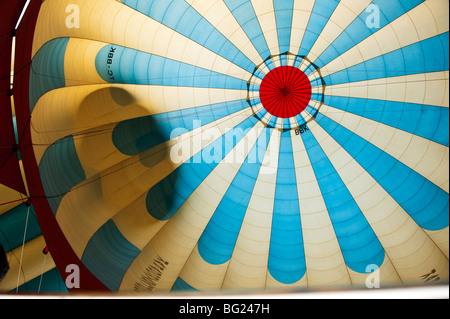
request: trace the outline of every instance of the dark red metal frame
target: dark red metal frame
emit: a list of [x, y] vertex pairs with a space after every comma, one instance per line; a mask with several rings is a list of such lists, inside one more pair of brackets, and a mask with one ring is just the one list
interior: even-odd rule
[[[54, 261], [64, 281], [72, 273], [66, 273], [66, 267], [73, 264], [78, 265], [80, 272], [80, 288], [68, 289], [72, 293], [99, 292], [108, 292], [109, 290], [84, 266], [71, 247], [59, 226], [48, 203], [41, 181], [38, 166], [36, 162], [31, 135], [30, 123], [31, 117], [29, 103], [29, 83], [31, 64], [32, 47], [36, 24], [41, 6], [43, 4], [42, 0], [31, 0], [26, 12], [17, 30], [13, 30], [26, 1], [26, 0], [14, 1], [0, 4], [0, 20], [2, 33], [7, 26], [11, 30], [9, 34], [16, 36], [14, 83], [12, 92], [8, 92], [7, 97], [10, 101], [10, 94], [14, 96], [19, 142], [17, 146], [15, 141], [7, 151], [13, 154], [9, 157], [11, 162], [18, 167], [17, 151], [20, 150], [29, 192], [29, 200], [33, 205], [43, 234]], [[12, 121], [11, 112], [11, 105], [6, 105], [7, 100], [2, 94], [0, 120], [2, 125], [9, 121], [11, 125], [5, 126], [6, 131], [0, 130], [3, 142], [3, 134], [11, 140]], [[7, 67], [10, 74], [11, 56], [7, 54], [9, 48], [3, 43], [5, 39], [0, 39], [0, 48], [4, 48], [1, 55], [1, 62], [2, 90], [7, 80], [9, 88], [10, 79], [3, 79]], [[22, 177], [15, 172], [14, 175], [9, 176], [9, 180], [17, 183], [18, 180], [22, 181]], [[7, 168], [6, 163], [2, 168]], [[22, 187], [19, 182], [18, 188]]]

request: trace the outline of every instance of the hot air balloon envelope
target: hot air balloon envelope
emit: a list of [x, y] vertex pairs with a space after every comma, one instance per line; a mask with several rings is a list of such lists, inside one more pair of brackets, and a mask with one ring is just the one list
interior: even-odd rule
[[55, 260], [62, 274], [70, 263], [80, 266], [81, 287], [119, 292], [145, 292], [243, 290], [367, 287], [368, 279], [375, 275], [381, 287], [447, 282], [448, 276], [449, 174], [448, 70], [449, 50], [448, 0], [371, 1], [365, 0], [181, 1], [148, 0], [97, 1], [46, 0], [38, 7], [31, 45], [22, 47], [30, 56], [29, 77], [22, 81], [19, 119], [29, 145], [22, 151], [28, 180], [35, 181], [30, 192], [47, 239]]

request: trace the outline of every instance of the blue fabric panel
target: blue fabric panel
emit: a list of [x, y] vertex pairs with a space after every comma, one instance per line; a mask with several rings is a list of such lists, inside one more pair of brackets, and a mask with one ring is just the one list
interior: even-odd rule
[[41, 235], [41, 231], [33, 206], [28, 207], [24, 204], [22, 204], [0, 215], [0, 243], [3, 247], [6, 253], [7, 253], [21, 246], [23, 242], [28, 209], [30, 208], [25, 239], [25, 243]]
[[302, 63], [304, 59], [297, 56], [296, 56], [294, 60], [294, 62], [292, 66], [298, 68], [300, 68], [301, 64]]
[[300, 125], [304, 123], [306, 123], [306, 121], [302, 115], [300, 114], [295, 117], [297, 122]]
[[315, 78], [317, 79], [310, 80], [310, 83], [312, 88], [316, 87], [321, 86], [323, 85], [322, 80], [321, 78]]
[[278, 118], [274, 116], [272, 116], [269, 121], [268, 124], [269, 127], [275, 127], [278, 120]]
[[449, 109], [445, 107], [417, 104], [389, 101], [333, 96], [326, 96], [325, 100], [325, 104], [341, 110], [361, 116], [402, 130], [422, 137], [449, 147]]
[[32, 112], [37, 102], [41, 96], [50, 91], [65, 86], [64, 61], [65, 54], [69, 38], [58, 38], [49, 41], [42, 46], [33, 58], [30, 71], [29, 94], [30, 114]]
[[47, 149], [44, 154], [39, 165], [39, 170], [41, 179], [48, 202], [54, 214], [56, 213], [63, 196], [74, 187], [86, 179], [86, 176], [81, 164], [76, 150], [73, 136], [68, 136], [56, 142]]
[[289, 118], [285, 118], [284, 120], [283, 118], [283, 129], [290, 129], [291, 127], [290, 119]]
[[427, 230], [440, 230], [449, 226], [449, 194], [413, 170], [359, 136], [353, 133], [332, 120], [323, 115], [319, 115], [316, 119], [318, 124], [332, 136], [397, 202], [416, 222], [419, 226]]
[[308, 104], [306, 108], [305, 107], [305, 112], [306, 110], [309, 114], [314, 115], [316, 114], [318, 110], [312, 106]]
[[141, 251], [128, 241], [121, 233], [113, 221], [109, 220], [92, 236], [88, 243], [81, 259], [83, 263], [89, 270], [95, 276], [107, 287], [113, 291], [118, 291], [121, 282], [125, 273], [133, 261]]
[[[41, 275], [19, 286], [17, 290], [20, 294], [25, 294], [37, 295], [38, 293], [44, 295], [64, 295], [68, 294], [68, 290], [57, 268], [54, 268]], [[17, 293], [15, 288], [8, 293], [13, 294]]]
[[277, 179], [275, 193], [272, 227], [269, 255], [268, 268], [271, 275], [277, 280], [285, 284], [291, 284], [297, 282], [304, 276], [306, 271], [299, 203], [294, 161], [292, 151], [292, 143], [289, 131], [281, 134]]
[[311, 96], [311, 100], [315, 100], [316, 101], [321, 102], [324, 97], [324, 94], [322, 93], [312, 93]]
[[263, 108], [262, 107], [261, 111], [260, 111], [255, 115], [260, 119], [262, 119], [268, 112]]
[[290, 48], [291, 37], [291, 33], [293, 17], [294, 0], [274, 0], [273, 2], [274, 8], [277, 27], [278, 39], [280, 49], [280, 53], [288, 52]]
[[95, 63], [98, 74], [107, 82], [112, 83], [119, 83], [145, 85], [179, 86], [230, 89], [246, 90], [247, 82], [236, 78], [163, 57], [115, 45], [107, 45], [99, 51]]
[[269, 60], [265, 61], [265, 64], [269, 70], [270, 71], [274, 69], [275, 67], [276, 69], [276, 66], [273, 61], [272, 59], [267, 59]]
[[203, 259], [210, 264], [219, 265], [229, 261], [232, 255], [247, 208], [252, 195], [254, 186], [258, 177], [265, 151], [266, 152], [272, 130], [266, 129], [261, 135], [236, 175], [222, 199], [198, 242], [198, 250]]
[[199, 291], [190, 285], [180, 277], [179, 276], [172, 287], [171, 292], [190, 292]]
[[251, 61], [237, 48], [194, 9], [189, 4], [182, 0], [122, 0], [122, 3], [144, 14], [194, 41], [237, 65], [251, 73], [256, 65]]
[[381, 266], [384, 260], [385, 254], [384, 250], [365, 217], [332, 164], [311, 132], [310, 130], [301, 135], [303, 140], [325, 203], [337, 238], [345, 261], [348, 267], [353, 270], [360, 273], [365, 273], [368, 265], [373, 264]]

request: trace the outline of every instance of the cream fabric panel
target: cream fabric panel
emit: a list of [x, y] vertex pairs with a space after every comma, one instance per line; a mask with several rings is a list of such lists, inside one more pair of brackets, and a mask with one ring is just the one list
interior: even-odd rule
[[445, 107], [449, 108], [449, 71], [444, 71], [440, 72], [435, 72], [394, 77], [346, 83], [342, 84], [327, 86], [326, 91], [327, 95], [332, 96], [341, 96], [368, 99], [382, 100], [421, 104]]
[[[272, 1], [251, 0], [252, 5], [255, 11], [260, 26], [269, 49], [271, 55], [276, 55], [280, 53], [279, 48], [277, 28], [274, 10], [273, 3]], [[264, 59], [268, 57], [262, 57]]]
[[314, 6], [315, 0], [304, 0], [300, 1], [294, 1], [293, 19], [292, 24], [291, 35], [290, 48], [290, 52], [295, 53], [299, 52], [300, 47], [305, 33], [312, 10]]

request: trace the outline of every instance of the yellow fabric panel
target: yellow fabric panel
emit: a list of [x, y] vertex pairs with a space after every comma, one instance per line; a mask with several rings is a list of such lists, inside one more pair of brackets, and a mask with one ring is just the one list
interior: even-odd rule
[[0, 203], [10, 203], [8, 204], [0, 205], [0, 215], [1, 215], [7, 212], [22, 203], [26, 200], [24, 195], [2, 184], [0, 184]]
[[442, 253], [449, 259], [449, 247], [448, 243], [449, 237], [449, 227], [448, 227], [438, 231], [431, 231], [425, 230], [425, 232], [429, 234], [429, 235], [440, 249], [441, 249]]
[[229, 268], [229, 262], [219, 265], [213, 265], [204, 261], [199, 252], [197, 246], [196, 246], [187, 260], [180, 274], [180, 277], [189, 284], [193, 285], [198, 289], [205, 292], [212, 291], [217, 291], [223, 288], [223, 284], [224, 278]]
[[38, 102], [34, 110], [32, 120], [32, 125], [35, 129], [32, 132], [32, 137], [35, 142], [35, 152], [38, 163], [47, 147], [65, 136], [72, 135], [88, 136], [96, 132], [102, 131], [111, 133], [113, 127], [111, 123], [115, 123], [122, 118], [137, 116], [142, 116], [146, 114], [139, 105], [133, 104], [126, 108], [117, 104], [111, 96], [112, 89], [107, 85], [90, 85], [86, 86], [79, 86], [54, 90], [44, 95]]
[[105, 84], [107, 83], [99, 76], [95, 66], [95, 63], [98, 53], [107, 43], [92, 41], [93, 40], [75, 39], [70, 39], [65, 52], [64, 62], [65, 82], [66, 87], [91, 84]]
[[[135, 201], [143, 197], [149, 189], [173, 171], [175, 167], [170, 158], [170, 142], [160, 145], [142, 154], [123, 160], [112, 166], [104, 169], [98, 174], [89, 176], [87, 180], [83, 182], [81, 187], [77, 187], [65, 196], [62, 201], [57, 213], [57, 219], [61, 228], [79, 256], [81, 256], [91, 236], [107, 221], [120, 212], [129, 210], [131, 205], [135, 205]], [[146, 158], [145, 164], [140, 159], [140, 155]], [[75, 145], [80, 149], [78, 140]], [[81, 156], [82, 164], [85, 157]], [[109, 138], [104, 138], [106, 143]], [[82, 150], [79, 154], [85, 154]], [[96, 212], [92, 217], [92, 211]], [[85, 166], [85, 171], [89, 172]]]
[[[118, 122], [149, 115], [157, 114], [211, 104], [239, 100], [247, 93], [239, 90], [224, 90], [204, 88], [174, 87], [131, 85], [122, 85], [98, 84], [67, 87], [50, 91], [40, 99], [33, 110], [32, 125], [32, 137], [35, 142], [36, 157], [39, 162], [46, 148], [56, 141], [68, 135], [75, 134], [104, 138], [99, 132], [111, 133], [113, 128]], [[91, 156], [95, 156], [117, 152], [115, 148], [101, 152], [86, 152]], [[106, 147], [98, 141], [90, 138], [84, 143], [94, 143], [96, 147]], [[111, 141], [107, 142], [105, 138], [105, 143], [111, 144]]]
[[[54, 268], [55, 268], [55, 264], [50, 254], [44, 255], [42, 251], [46, 246], [46, 244], [43, 236], [41, 235], [30, 241], [25, 244], [23, 251], [22, 268], [19, 268], [20, 264], [20, 258], [22, 254], [22, 246], [21, 246], [6, 254], [9, 262], [10, 269], [6, 276], [0, 284], [0, 292], [8, 292], [17, 288], [17, 285], [21, 285], [29, 281]], [[20, 277], [18, 276], [20, 271]]]
[[[97, 174], [85, 164], [90, 154], [98, 150], [98, 145], [107, 145], [111, 143], [111, 138], [106, 135], [99, 135], [94, 143], [89, 139], [76, 140], [75, 144], [82, 164], [87, 176], [87, 180], [63, 197], [56, 216], [62, 230], [79, 257], [81, 256], [91, 236], [108, 220], [123, 210], [128, 211], [127, 207], [140, 197], [143, 201], [144, 194], [153, 186], [172, 172], [176, 167], [170, 157], [170, 147], [177, 146], [176, 141], [170, 141], [145, 152], [142, 156], [146, 158], [146, 164], [139, 160], [140, 155], [129, 157], [125, 161], [124, 155], [118, 154], [122, 159], [110, 167], [94, 168], [100, 173]], [[248, 117], [248, 109], [226, 120], [222, 119], [218, 127], [224, 132], [234, 121]], [[195, 145], [195, 138], [180, 137], [191, 145], [193, 152], [190, 156], [198, 152], [212, 141], [200, 141], [205, 144]], [[88, 140], [93, 152], [83, 151], [83, 144]], [[132, 233], [134, 229], [123, 229], [125, 235]], [[152, 233], [144, 235], [149, 241], [152, 237]], [[138, 241], [136, 247], [141, 247], [146, 244]], [[92, 209], [97, 212], [93, 217], [91, 213]], [[100, 159], [98, 163], [106, 163]]]

